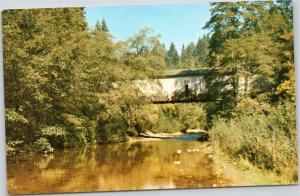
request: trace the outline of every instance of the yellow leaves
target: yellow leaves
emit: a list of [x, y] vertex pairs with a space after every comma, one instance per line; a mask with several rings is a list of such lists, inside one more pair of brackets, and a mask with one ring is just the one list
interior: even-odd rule
[[293, 32], [289, 32], [287, 33], [286, 33], [280, 36], [280, 38], [282, 42], [281, 51], [282, 49], [282, 54], [286, 59], [287, 57], [288, 61], [293, 61], [294, 57], [294, 37]]
[[292, 69], [291, 69], [288, 75], [289, 79], [287, 80], [286, 80], [277, 87], [275, 91], [277, 95], [278, 94], [284, 95], [289, 98], [290, 98], [292, 102], [296, 101], [296, 94], [295, 89], [296, 91], [295, 76], [295, 71]]
[[225, 31], [226, 32], [231, 32], [236, 30], [236, 27], [234, 26], [230, 26], [226, 28]]
[[293, 57], [293, 52], [288, 50], [284, 51], [283, 52], [284, 56], [285, 56], [289, 58]]
[[286, 33], [280, 36], [280, 38], [286, 41], [290, 41], [293, 40], [294, 34], [293, 36], [293, 32], [290, 32]]
[[243, 114], [241, 113], [252, 115], [250, 114], [258, 113], [262, 114], [266, 112], [271, 112], [272, 110], [271, 104], [270, 106], [269, 104], [262, 102], [258, 102], [257, 100], [249, 98], [245, 98], [241, 100], [237, 105], [234, 113], [239, 114]]

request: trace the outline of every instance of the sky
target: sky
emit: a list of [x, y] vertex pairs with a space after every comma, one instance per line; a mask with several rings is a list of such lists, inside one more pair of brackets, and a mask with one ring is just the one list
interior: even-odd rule
[[152, 35], [160, 35], [161, 42], [164, 43], [167, 48], [169, 48], [171, 42], [173, 41], [179, 53], [180, 52], [182, 45], [186, 45], [192, 41], [197, 42], [198, 39], [209, 32], [208, 30], [203, 30], [202, 28], [211, 16], [209, 11], [210, 7], [208, 3], [200, 3], [198, 4], [182, 4], [160, 5], [117, 6], [96, 7], [86, 8], [85, 10], [88, 23], [90, 27], [94, 27], [97, 21], [100, 20], [105, 19], [108, 26], [109, 30], [113, 36], [115, 41], [124, 40], [138, 33], [141, 28], [145, 27], [149, 27], [154, 31]]

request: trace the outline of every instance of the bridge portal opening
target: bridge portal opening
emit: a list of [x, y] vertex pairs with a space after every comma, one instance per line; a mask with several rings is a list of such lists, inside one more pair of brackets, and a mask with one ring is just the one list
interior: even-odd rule
[[185, 84], [185, 96], [188, 97], [189, 95], [189, 85], [187, 84]]

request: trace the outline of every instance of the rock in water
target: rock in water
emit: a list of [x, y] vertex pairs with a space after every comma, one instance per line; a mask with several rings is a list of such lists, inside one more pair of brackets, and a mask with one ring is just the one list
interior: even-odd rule
[[173, 163], [176, 165], [180, 165], [181, 163], [181, 161], [174, 161]]
[[203, 142], [208, 141], [209, 137], [208, 133], [204, 132], [200, 133], [200, 134], [197, 140], [201, 142]]

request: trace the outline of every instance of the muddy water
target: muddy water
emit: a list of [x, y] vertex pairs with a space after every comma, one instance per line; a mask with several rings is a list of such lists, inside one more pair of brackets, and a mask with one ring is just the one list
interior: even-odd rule
[[81, 149], [72, 149], [56, 152], [52, 155], [45, 156], [41, 155], [22, 156], [8, 157], [8, 186], [10, 194], [69, 192], [83, 192], [106, 191], [130, 190], [151, 189], [195, 188], [202, 187], [225, 186], [231, 182], [216, 174], [215, 166], [206, 144], [195, 141], [181, 140], [161, 140], [159, 141], [147, 141], [132, 143], [105, 145], [101, 145], [89, 148]]

